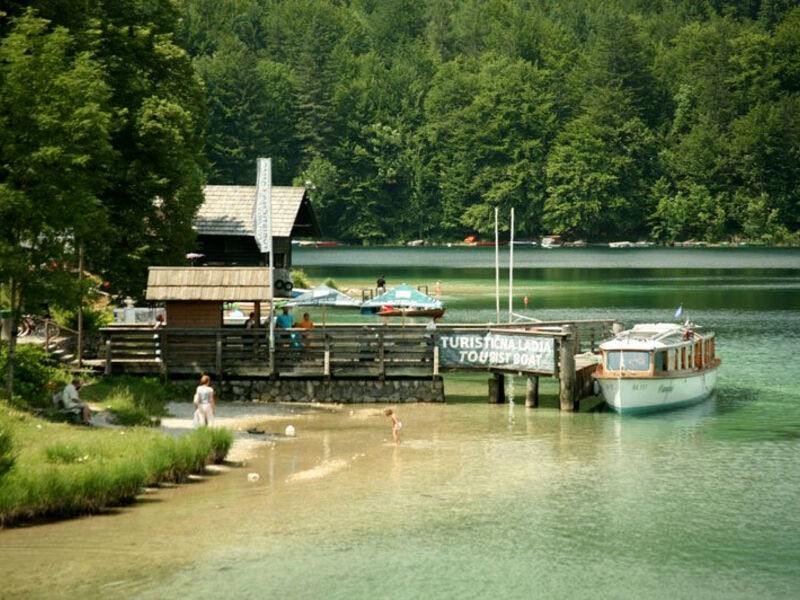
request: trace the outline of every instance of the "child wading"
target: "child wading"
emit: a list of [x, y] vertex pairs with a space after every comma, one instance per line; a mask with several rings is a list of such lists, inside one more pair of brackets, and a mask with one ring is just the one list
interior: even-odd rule
[[386, 408], [384, 414], [392, 419], [392, 431], [394, 442], [398, 445], [400, 442], [399, 431], [402, 427], [402, 424], [399, 420], [396, 414], [391, 408]]

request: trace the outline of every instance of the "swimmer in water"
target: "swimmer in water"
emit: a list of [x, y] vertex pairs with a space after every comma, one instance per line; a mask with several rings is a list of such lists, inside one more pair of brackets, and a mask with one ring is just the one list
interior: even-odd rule
[[399, 431], [402, 427], [402, 424], [399, 420], [396, 414], [391, 408], [384, 409], [384, 414], [392, 419], [392, 432], [394, 441], [396, 444], [400, 443]]

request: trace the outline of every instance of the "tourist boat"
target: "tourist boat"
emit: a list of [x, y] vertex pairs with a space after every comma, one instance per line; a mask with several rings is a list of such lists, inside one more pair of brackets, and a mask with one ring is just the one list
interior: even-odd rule
[[662, 323], [640, 324], [619, 333], [613, 338], [600, 344], [602, 359], [594, 375], [606, 402], [614, 410], [621, 413], [636, 413], [670, 409], [697, 403], [708, 397], [712, 392], [716, 382], [717, 368], [722, 362], [715, 355], [715, 336], [713, 332], [700, 329], [688, 321], [684, 324]]

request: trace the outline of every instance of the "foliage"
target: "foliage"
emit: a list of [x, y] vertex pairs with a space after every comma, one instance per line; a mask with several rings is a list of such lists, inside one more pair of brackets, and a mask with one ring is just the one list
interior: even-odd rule
[[[515, 208], [518, 234], [531, 236], [552, 233], [598, 240], [653, 237], [666, 242], [689, 236], [711, 240], [729, 238], [791, 240], [800, 227], [798, 124], [800, 117], [800, 8], [792, 2], [647, 2], [585, 0], [578, 2], [490, 0], [330, 2], [307, 0], [241, 1], [183, 0], [181, 35], [206, 83], [210, 116], [208, 152], [214, 184], [252, 183], [252, 159], [261, 152], [273, 154], [277, 183], [305, 184], [329, 236], [376, 244], [411, 239], [452, 239], [491, 230], [495, 205], [501, 208], [504, 229], [510, 206]], [[755, 206], [766, 209], [760, 222]]]
[[[43, 348], [35, 344], [23, 344], [17, 346], [15, 361], [15, 404], [22, 407], [33, 408], [49, 408], [51, 404], [51, 397], [53, 393], [65, 385], [71, 379], [70, 374], [61, 367], [56, 359], [52, 358]], [[7, 367], [9, 345], [4, 342], [0, 347], [0, 370], [4, 373]]]
[[[92, 308], [84, 305], [83, 312], [83, 332], [88, 333], [95, 332], [101, 328], [109, 325], [113, 320], [113, 313], [110, 309]], [[69, 328], [77, 331], [78, 325], [78, 315], [76, 309], [65, 309], [55, 308], [52, 312], [54, 318], [56, 322], [64, 325]]]
[[297, 288], [306, 289], [313, 287], [313, 285], [309, 277], [304, 270], [300, 269], [292, 269], [292, 276], [293, 286], [296, 290]]
[[339, 286], [333, 278], [327, 278], [323, 283], [330, 288], [331, 288], [335, 290], [340, 290]]

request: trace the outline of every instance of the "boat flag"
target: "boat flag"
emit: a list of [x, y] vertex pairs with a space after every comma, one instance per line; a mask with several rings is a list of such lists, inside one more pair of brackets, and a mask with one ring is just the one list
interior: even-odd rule
[[674, 319], [676, 319], [676, 320], [680, 318], [683, 312], [683, 308], [682, 303], [675, 312], [674, 315]]

